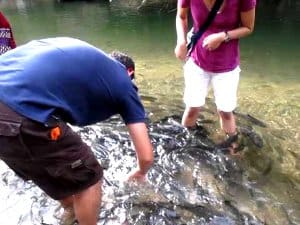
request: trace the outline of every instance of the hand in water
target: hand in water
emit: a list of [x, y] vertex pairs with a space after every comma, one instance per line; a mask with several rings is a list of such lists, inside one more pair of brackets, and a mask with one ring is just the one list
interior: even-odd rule
[[136, 170], [131, 171], [128, 176], [127, 180], [130, 181], [145, 182], [146, 182], [146, 174], [142, 173], [139, 169], [134, 169]]

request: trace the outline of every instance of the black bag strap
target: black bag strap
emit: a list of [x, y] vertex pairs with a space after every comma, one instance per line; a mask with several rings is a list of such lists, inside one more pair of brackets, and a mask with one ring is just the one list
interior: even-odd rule
[[215, 17], [221, 6], [224, 0], [216, 0], [207, 18], [196, 33], [192, 35], [191, 40], [187, 46], [188, 51], [187, 56], [191, 56], [190, 55], [194, 48], [198, 40], [209, 26]]

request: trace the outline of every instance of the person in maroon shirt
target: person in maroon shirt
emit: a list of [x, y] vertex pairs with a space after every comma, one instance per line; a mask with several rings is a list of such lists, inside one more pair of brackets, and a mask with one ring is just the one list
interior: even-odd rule
[[9, 50], [16, 48], [16, 43], [14, 39], [12, 30], [9, 22], [2, 12], [0, 12], [0, 55], [1, 55]]
[[197, 31], [206, 19], [216, 0], [178, 0], [176, 20], [177, 43], [174, 51], [177, 58], [186, 61], [184, 67], [184, 75], [185, 83], [184, 100], [186, 107], [182, 119], [182, 125], [190, 128], [194, 127], [202, 106], [205, 104], [206, 97], [210, 87], [213, 87], [215, 101], [220, 119], [220, 124], [227, 137], [221, 147], [227, 146], [236, 149], [237, 147], [236, 141], [238, 137], [235, 118], [233, 112], [237, 105], [237, 94], [240, 72], [240, 62], [239, 39], [250, 35], [254, 29], [256, 0], [224, 0], [217, 14], [210, 25], [205, 31], [196, 44], [189, 58], [186, 58], [187, 52], [187, 35], [189, 19], [189, 12], [191, 13], [194, 31]]

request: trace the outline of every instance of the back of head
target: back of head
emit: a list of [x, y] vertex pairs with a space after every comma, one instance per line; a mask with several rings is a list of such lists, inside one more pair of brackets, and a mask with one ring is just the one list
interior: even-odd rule
[[110, 56], [114, 58], [125, 66], [127, 70], [128, 74], [132, 80], [133, 78], [134, 80], [135, 75], [134, 77], [135, 68], [135, 64], [132, 58], [130, 57], [126, 54], [119, 51], [114, 51], [110, 53]]

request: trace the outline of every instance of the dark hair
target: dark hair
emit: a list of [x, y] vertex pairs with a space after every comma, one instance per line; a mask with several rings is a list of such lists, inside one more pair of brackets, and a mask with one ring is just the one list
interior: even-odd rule
[[[110, 56], [114, 58], [121, 63], [127, 68], [125, 69], [133, 69], [131, 70], [135, 71], [135, 64], [132, 58], [130, 57], [126, 54], [119, 51], [114, 51], [110, 53]], [[130, 79], [134, 79], [134, 71], [133, 73], [130, 77], [132, 78]]]

